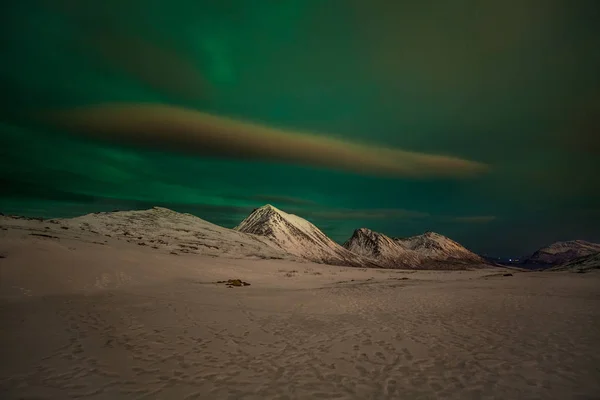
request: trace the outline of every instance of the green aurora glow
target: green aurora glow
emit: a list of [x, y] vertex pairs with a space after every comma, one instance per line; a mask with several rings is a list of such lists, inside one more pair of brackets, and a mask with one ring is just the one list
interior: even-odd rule
[[[494, 2], [407, 2], [376, 0], [317, 1], [165, 0], [7, 0], [0, 6], [3, 60], [0, 66], [2, 109], [0, 144], [0, 212], [37, 216], [71, 216], [88, 212], [165, 206], [232, 228], [255, 207], [268, 203], [309, 219], [335, 240], [343, 243], [355, 228], [366, 227], [399, 237], [431, 230], [447, 235], [480, 253], [520, 255], [553, 241], [577, 238], [600, 242], [600, 123], [600, 55], [599, 8], [594, 1], [529, 0]], [[180, 153], [149, 145], [142, 140], [121, 144], [76, 131], [65, 131], [35, 117], [46, 110], [122, 103], [167, 104], [284, 130], [303, 131], [370, 146], [452, 156], [489, 165], [489, 171], [473, 176], [397, 176], [316, 165], [281, 162], [270, 158]]]

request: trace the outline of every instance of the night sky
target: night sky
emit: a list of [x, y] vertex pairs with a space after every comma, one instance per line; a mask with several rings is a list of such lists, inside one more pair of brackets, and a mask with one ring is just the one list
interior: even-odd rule
[[336, 241], [344, 242], [356, 228], [365, 227], [396, 237], [435, 231], [455, 239], [476, 252], [515, 257], [557, 240], [582, 239], [600, 242], [600, 13], [597, 1], [519, 0], [490, 1], [286, 0], [6, 0], [0, 5], [1, 55], [0, 211], [6, 214], [53, 217], [119, 209], [144, 209], [157, 204], [232, 228], [256, 207], [269, 203], [310, 220]]

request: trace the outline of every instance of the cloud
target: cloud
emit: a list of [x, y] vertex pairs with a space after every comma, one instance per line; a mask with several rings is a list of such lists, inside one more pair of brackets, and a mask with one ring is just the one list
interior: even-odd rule
[[94, 56], [99, 56], [110, 66], [126, 73], [140, 80], [156, 89], [171, 95], [181, 96], [187, 99], [197, 99], [205, 96], [209, 86], [208, 82], [200, 72], [197, 66], [179, 52], [175, 51], [166, 44], [159, 44], [157, 40], [151, 41], [127, 32], [104, 32], [93, 32], [87, 37], [81, 40], [82, 47], [86, 48]]
[[39, 117], [59, 128], [100, 139], [152, 148], [173, 150], [199, 155], [279, 162], [338, 170], [368, 175], [421, 178], [439, 177], [448, 178], [462, 178], [475, 176], [486, 171], [489, 167], [482, 163], [449, 156], [428, 154], [355, 143], [311, 133], [280, 129], [213, 115], [190, 109], [159, 104], [113, 103], [46, 112]]
[[[556, 33], [556, 21], [560, 18], [564, 20], [565, 10], [568, 4], [562, 0], [511, 0], [500, 2], [454, 2], [432, 6], [427, 2], [408, 2], [381, 0], [364, 1], [360, 0], [349, 0], [347, 4], [354, 18], [354, 25], [368, 55], [364, 60], [372, 70], [374, 76], [391, 85], [396, 85], [409, 75], [412, 80], [429, 85], [430, 91], [454, 93], [458, 90], [479, 94], [484, 90], [501, 91], [509, 83], [521, 80], [526, 73], [522, 64], [507, 68], [504, 62], [521, 53], [525, 49], [538, 45], [540, 38], [549, 37]], [[556, 46], [553, 51], [559, 52], [564, 48]]]
[[[68, 0], [39, 0], [44, 5], [54, 12], [62, 14], [64, 21], [75, 31], [72, 35], [73, 45], [70, 50], [89, 58], [91, 62], [128, 75], [163, 93], [173, 96], [196, 100], [205, 97], [212, 87], [200, 69], [197, 61], [192, 57], [193, 53], [180, 38], [174, 36], [173, 29], [169, 30], [168, 19], [161, 18], [153, 7], [148, 8], [143, 0], [118, 1], [110, 0], [87, 2]], [[190, 22], [185, 20], [187, 16], [199, 14], [198, 6], [191, 3], [174, 2], [175, 4], [164, 4], [172, 15], [177, 15], [178, 26], [183, 32]]]
[[[600, 208], [584, 208], [580, 209], [572, 208], [574, 209], [565, 210], [561, 213], [563, 217], [568, 218], [586, 218], [590, 221], [600, 218]], [[547, 214], [552, 214], [552, 210], [546, 210]]]
[[335, 220], [359, 220], [382, 219], [402, 219], [425, 218], [431, 216], [427, 213], [402, 209], [354, 209], [336, 208], [338, 209], [322, 210], [292, 210], [284, 211], [302, 216]]
[[402, 219], [417, 219], [430, 217], [429, 213], [396, 208], [392, 209], [377, 208], [371, 209], [358, 209], [326, 207], [319, 207], [318, 203], [314, 201], [291, 196], [263, 195], [228, 195], [223, 197], [235, 200], [247, 200], [259, 202], [261, 206], [265, 204], [272, 204], [279, 208], [286, 213], [298, 215], [303, 218], [316, 218], [326, 220], [359, 220]]
[[257, 195], [253, 196], [249, 196], [245, 198], [252, 200], [255, 200], [268, 203], [278, 203], [294, 205], [307, 206], [316, 205], [316, 202], [309, 200], [304, 199], [291, 196], [264, 195]]
[[[596, 157], [600, 154], [600, 96], [597, 95], [590, 98], [584, 98], [582, 102], [578, 104], [570, 110], [565, 110], [566, 120], [565, 126], [558, 136], [556, 143], [561, 149], [565, 149], [576, 153], [576, 156], [586, 155]], [[595, 160], [598, 166], [597, 157]]]
[[473, 223], [477, 224], [482, 223], [488, 223], [497, 219], [497, 217], [493, 216], [465, 216], [463, 217], [451, 217], [447, 219], [447, 220], [451, 222], [468, 223]]

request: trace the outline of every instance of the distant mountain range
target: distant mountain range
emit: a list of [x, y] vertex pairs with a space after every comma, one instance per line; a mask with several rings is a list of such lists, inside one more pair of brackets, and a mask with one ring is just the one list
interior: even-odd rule
[[[485, 259], [445, 236], [432, 232], [406, 238], [393, 238], [366, 228], [357, 229], [342, 246], [332, 240], [310, 222], [298, 216], [284, 212], [268, 204], [255, 210], [234, 229], [225, 228], [203, 220], [193, 215], [180, 213], [160, 207], [139, 211], [119, 211], [95, 213], [69, 219], [53, 219], [45, 221], [59, 225], [65, 234], [74, 230], [95, 235], [115, 237], [136, 244], [169, 251], [175, 254], [188, 253], [222, 257], [254, 259], [283, 259], [359, 267], [450, 270], [479, 268], [498, 265], [494, 261]], [[593, 268], [598, 265], [600, 257], [600, 244], [576, 240], [565, 242], [558, 242], [538, 250], [521, 264], [533, 264], [554, 270]], [[3, 226], [11, 226], [10, 219], [37, 222], [42, 220], [19, 217], [0, 217]]]
[[363, 228], [356, 230], [351, 238], [342, 246], [334, 242], [315, 226], [301, 217], [286, 213], [270, 205], [266, 205], [255, 210], [234, 229], [241, 232], [266, 237], [289, 254], [315, 262], [353, 266], [416, 269], [464, 269], [468, 267], [481, 267], [487, 264], [484, 260], [457, 243], [441, 235], [432, 232], [405, 239], [393, 239], [381, 234]]
[[576, 259], [567, 262], [550, 268], [549, 271], [563, 271], [586, 272], [595, 269], [600, 269], [600, 253], [596, 253], [576, 258]]
[[579, 258], [595, 254], [600, 253], [600, 244], [593, 243], [581, 240], [568, 241], [556, 242], [548, 246], [541, 248], [524, 261], [525, 264], [538, 264], [544, 266], [549, 266], [563, 264]]
[[241, 232], [267, 238], [276, 246], [288, 254], [311, 261], [328, 264], [370, 267], [379, 267], [379, 264], [368, 258], [351, 252], [333, 241], [309, 221], [295, 215], [286, 213], [268, 204], [256, 209], [234, 229]]
[[354, 253], [375, 259], [379, 263], [389, 268], [440, 269], [463, 269], [468, 266], [482, 266], [488, 263], [484, 259], [468, 250], [456, 242], [442, 235], [432, 232], [428, 232], [424, 234], [407, 238], [392, 238], [385, 235], [365, 228], [356, 230], [352, 236], [343, 246]]
[[596, 268], [600, 268], [600, 244], [590, 242], [582, 240], [573, 240], [569, 241], [559, 241], [543, 247], [534, 252], [532, 255], [519, 258], [506, 259], [494, 258], [485, 258], [490, 262], [506, 266], [510, 266], [533, 270], [546, 270], [553, 271], [576, 270], [587, 270]]

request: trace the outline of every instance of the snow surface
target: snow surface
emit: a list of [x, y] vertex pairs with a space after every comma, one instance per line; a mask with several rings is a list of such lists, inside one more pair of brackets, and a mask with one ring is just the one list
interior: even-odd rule
[[[285, 260], [238, 259], [199, 254], [169, 254], [174, 242], [156, 249], [122, 232], [141, 233], [153, 238], [152, 226], [138, 227], [156, 217], [159, 231], [172, 236], [169, 240], [197, 240], [192, 232], [214, 234], [215, 226], [184, 216], [168, 217], [163, 209], [136, 214], [93, 216], [75, 222], [67, 220], [32, 220], [0, 217], [0, 399], [218, 399], [457, 399], [597, 399], [600, 392], [600, 298], [598, 294], [600, 272], [584, 274], [513, 271], [503, 268], [462, 271], [411, 271], [387, 269], [351, 268]], [[243, 233], [226, 230], [219, 235], [232, 243], [248, 240]], [[248, 287], [228, 288], [217, 281], [237, 278], [252, 283]], [[165, 220], [182, 219], [171, 227]]]

